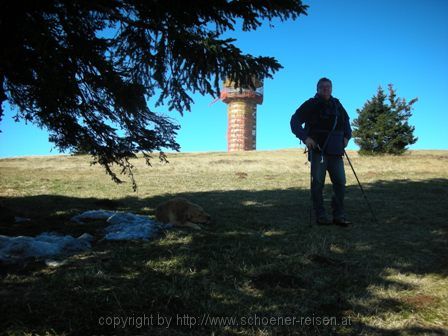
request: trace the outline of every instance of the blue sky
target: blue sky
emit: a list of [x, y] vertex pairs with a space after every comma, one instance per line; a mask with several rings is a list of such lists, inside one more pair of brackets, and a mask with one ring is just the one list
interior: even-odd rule
[[[409, 100], [418, 96], [410, 123], [416, 127], [415, 134], [419, 139], [410, 149], [448, 149], [448, 140], [446, 133], [448, 109], [445, 102], [448, 91], [448, 0], [419, 1], [394, 0], [362, 1], [331, 0], [324, 1], [303, 1], [309, 5], [308, 16], [299, 17], [296, 21], [274, 22], [274, 29], [265, 24], [255, 32], [232, 32], [225, 35], [238, 39], [236, 43], [245, 53], [274, 57], [285, 67], [264, 83], [264, 103], [257, 108], [257, 150], [292, 148], [302, 146], [291, 132], [289, 122], [292, 114], [301, 103], [315, 94], [315, 86], [318, 79], [325, 76], [333, 80], [333, 96], [339, 98], [353, 120], [357, 115], [356, 110], [375, 94], [379, 84], [385, 89], [389, 83], [393, 83], [399, 97]], [[185, 112], [183, 116], [160, 105], [156, 110], [177, 120], [181, 127], [177, 139], [183, 152], [211, 151], [227, 151], [227, 106], [219, 101], [212, 105], [213, 98], [209, 96], [192, 95], [195, 101], [191, 112]], [[0, 125], [0, 157], [54, 154], [59, 153], [48, 140], [48, 134], [35, 126], [11, 120], [14, 113], [8, 110]], [[358, 149], [351, 140], [348, 149]]]

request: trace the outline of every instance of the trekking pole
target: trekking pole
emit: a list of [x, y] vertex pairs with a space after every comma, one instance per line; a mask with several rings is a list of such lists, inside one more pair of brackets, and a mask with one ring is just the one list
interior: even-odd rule
[[310, 194], [309, 213], [309, 227], [312, 227], [312, 192], [311, 194], [312, 186], [312, 174], [311, 169], [312, 155], [312, 151], [306, 147], [305, 146], [304, 154], [308, 154], [308, 159], [310, 163]]
[[347, 159], [352, 170], [357, 181], [361, 191], [368, 206], [373, 218], [375, 223], [378, 224], [378, 222], [370, 203], [367, 198], [363, 188], [359, 180], [352, 164], [345, 150], [344, 149], [344, 153]]
[[312, 192], [312, 180], [313, 180], [311, 167], [312, 161], [312, 155], [313, 151], [308, 149], [309, 156], [310, 162], [310, 195], [309, 214], [309, 227], [312, 227], [312, 209], [313, 205]]

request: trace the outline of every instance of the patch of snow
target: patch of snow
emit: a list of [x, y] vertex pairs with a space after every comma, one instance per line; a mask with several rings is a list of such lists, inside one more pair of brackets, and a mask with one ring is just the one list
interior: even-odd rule
[[90, 210], [82, 213], [78, 215], [72, 217], [70, 220], [77, 223], [84, 223], [84, 220], [99, 220], [103, 219], [106, 220], [110, 217], [114, 215], [116, 213], [115, 211], [101, 210]]
[[168, 228], [172, 226], [168, 225], [164, 225], [152, 220], [148, 216], [137, 215], [130, 213], [122, 213], [118, 212], [106, 220], [110, 225], [104, 229], [106, 233], [104, 240], [123, 240], [142, 239], [147, 240], [160, 231], [161, 227]]
[[15, 261], [31, 257], [46, 257], [64, 254], [69, 254], [90, 249], [93, 238], [90, 234], [84, 234], [78, 238], [67, 235], [63, 236], [58, 234], [45, 232], [35, 237], [23, 236], [12, 237], [4, 236], [0, 236], [0, 261]]
[[85, 233], [83, 234], [76, 239], [86, 241], [91, 243], [92, 242], [94, 238], [91, 234], [87, 233]]
[[[45, 258], [72, 254], [76, 252], [83, 251], [90, 249], [93, 241], [93, 235], [86, 233], [77, 238], [67, 235], [45, 232], [35, 237], [23, 236], [12, 237], [0, 235], [0, 261], [15, 262], [31, 257]], [[174, 227], [169, 224], [163, 224], [153, 220], [147, 216], [130, 213], [101, 210], [91, 210], [82, 213], [71, 218], [71, 221], [82, 224], [84, 220], [94, 219], [105, 220], [108, 225], [104, 230], [105, 235], [103, 240], [128, 240], [141, 239], [146, 240], [151, 238], [163, 229]], [[58, 267], [64, 263], [60, 261], [55, 261], [51, 260], [47, 260], [47, 265], [53, 267]]]
[[105, 228], [105, 233], [104, 240], [125, 240], [142, 239], [146, 240], [152, 237], [156, 234], [163, 228], [169, 228], [172, 226], [162, 224], [150, 219], [148, 216], [138, 215], [131, 213], [102, 210], [89, 210], [71, 218], [72, 221], [79, 223], [83, 223], [84, 220], [95, 219], [104, 219], [110, 225]]

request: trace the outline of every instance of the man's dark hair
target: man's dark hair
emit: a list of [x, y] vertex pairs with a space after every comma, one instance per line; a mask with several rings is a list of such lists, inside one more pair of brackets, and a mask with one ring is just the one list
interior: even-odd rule
[[328, 83], [332, 84], [331, 80], [325, 77], [324, 77], [320, 79], [319, 80], [317, 83], [317, 84], [316, 88], [318, 89], [320, 84], [323, 82], [330, 82]]

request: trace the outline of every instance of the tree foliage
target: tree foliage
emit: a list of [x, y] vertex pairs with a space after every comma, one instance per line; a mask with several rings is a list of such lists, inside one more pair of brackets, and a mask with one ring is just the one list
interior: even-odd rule
[[[220, 81], [228, 77], [238, 85], [253, 86], [251, 78], [270, 78], [282, 66], [273, 58], [245, 54], [234, 45], [235, 39], [222, 37], [225, 32], [235, 30], [241, 21], [243, 31], [255, 30], [266, 20], [281, 19], [295, 19], [301, 14], [306, 14], [306, 6], [297, 0], [226, 1], [222, 0], [159, 1], [155, 0], [104, 0], [46, 1], [19, 0], [2, 2], [0, 6], [0, 33], [3, 44], [0, 56], [0, 104], [7, 100], [17, 111], [16, 120], [24, 119], [49, 130], [51, 142], [62, 151], [90, 153], [94, 158], [93, 163], [101, 163], [116, 183], [122, 182], [111, 168], [115, 164], [121, 168], [121, 173], [130, 176], [135, 191], [136, 185], [129, 160], [141, 152], [149, 165], [152, 152], [157, 150], [161, 161], [168, 161], [162, 149], [180, 150], [175, 138], [179, 127], [172, 119], [148, 108], [148, 102], [153, 101], [156, 106], [164, 105], [181, 113], [190, 110], [192, 102], [190, 92], [218, 96]], [[4, 113], [0, 109], [0, 121]]]
[[360, 154], [374, 155], [375, 154], [401, 154], [406, 151], [408, 145], [414, 144], [417, 140], [413, 135], [415, 127], [408, 124], [409, 119], [412, 115], [413, 104], [419, 99], [415, 98], [408, 102], [403, 98], [398, 98], [392, 84], [388, 84], [389, 95], [387, 96], [381, 86], [378, 89], [376, 95], [366, 102], [361, 110], [357, 110], [358, 114], [358, 118], [354, 120], [352, 124], [354, 128], [353, 135], [356, 144], [360, 145]]

